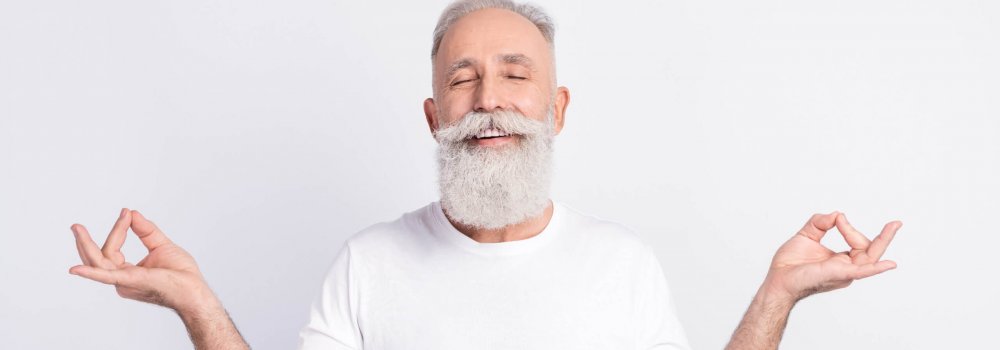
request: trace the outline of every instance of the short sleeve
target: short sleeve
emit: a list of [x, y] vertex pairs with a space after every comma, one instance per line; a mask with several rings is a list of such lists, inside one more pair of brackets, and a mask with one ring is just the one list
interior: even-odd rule
[[356, 263], [349, 246], [346, 242], [336, 258], [325, 278], [319, 295], [311, 305], [308, 323], [300, 332], [299, 350], [357, 350], [362, 348], [362, 339], [358, 321], [358, 310], [357, 306], [358, 294], [357, 276], [353, 273], [352, 263]]
[[691, 350], [686, 337], [676, 313], [676, 308], [672, 299], [663, 270], [651, 247], [647, 251], [647, 258], [644, 266], [641, 287], [638, 293], [639, 297], [637, 301], [638, 307], [640, 349], [673, 350]]

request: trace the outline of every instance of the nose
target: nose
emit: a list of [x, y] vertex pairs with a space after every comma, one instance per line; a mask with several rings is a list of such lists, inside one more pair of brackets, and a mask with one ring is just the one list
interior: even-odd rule
[[509, 103], [502, 92], [502, 88], [499, 84], [499, 80], [491, 77], [482, 77], [476, 91], [476, 100], [473, 107], [476, 112], [487, 112], [497, 110], [509, 109]]

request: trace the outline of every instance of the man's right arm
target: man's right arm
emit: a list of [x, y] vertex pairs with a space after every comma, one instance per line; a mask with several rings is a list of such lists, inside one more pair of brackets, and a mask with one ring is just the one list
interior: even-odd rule
[[213, 294], [210, 298], [207, 296], [201, 299], [209, 303], [195, 306], [183, 311], [177, 311], [182, 320], [196, 349], [250, 349], [244, 340], [226, 311], [218, 300]]
[[[165, 234], [152, 222], [143, 217], [139, 212], [123, 208], [120, 215], [102, 248], [98, 248], [86, 228], [78, 224], [71, 225], [83, 264], [72, 267], [69, 273], [114, 286], [121, 297], [159, 305], [172, 309], [180, 316], [196, 349], [250, 349], [218, 299], [207, 285], [194, 260], [187, 252], [169, 240]], [[127, 262], [120, 250], [130, 227], [149, 251], [148, 255], [135, 265]]]

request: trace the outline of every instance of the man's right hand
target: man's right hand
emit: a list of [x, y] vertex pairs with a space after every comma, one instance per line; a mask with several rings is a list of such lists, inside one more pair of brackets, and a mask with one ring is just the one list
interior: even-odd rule
[[[83, 265], [73, 266], [69, 272], [92, 280], [115, 286], [118, 293], [122, 297], [159, 305], [173, 309], [180, 313], [187, 312], [189, 308], [202, 304], [210, 304], [214, 298], [207, 286], [192, 256], [168, 239], [164, 233], [152, 222], [143, 217], [138, 211], [133, 211], [123, 208], [104, 244], [103, 248], [99, 249], [84, 226], [77, 223], [71, 226]], [[126, 261], [120, 249], [125, 240], [130, 226], [148, 250], [148, 255], [134, 265]]]
[[[69, 273], [114, 286], [121, 297], [159, 305], [175, 310], [183, 321], [196, 349], [249, 349], [218, 299], [207, 285], [192, 256], [175, 244], [152, 222], [143, 217], [139, 212], [123, 208], [102, 249], [98, 247], [83, 225], [75, 224], [71, 226], [83, 265], [73, 266]], [[126, 261], [120, 250], [130, 227], [148, 249], [148, 255], [134, 265]]]

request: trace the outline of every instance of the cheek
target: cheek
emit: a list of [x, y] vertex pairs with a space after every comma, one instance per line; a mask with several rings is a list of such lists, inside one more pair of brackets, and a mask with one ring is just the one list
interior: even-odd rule
[[441, 125], [448, 125], [464, 117], [468, 112], [472, 110], [472, 103], [471, 99], [461, 96], [461, 94], [452, 94], [449, 96], [442, 99], [438, 106], [438, 120]]
[[516, 109], [527, 116], [539, 120], [544, 120], [548, 109], [549, 98], [545, 94], [545, 93], [536, 89], [533, 89], [529, 91], [522, 91], [516, 98], [512, 100]]

